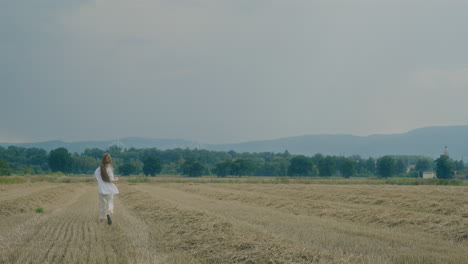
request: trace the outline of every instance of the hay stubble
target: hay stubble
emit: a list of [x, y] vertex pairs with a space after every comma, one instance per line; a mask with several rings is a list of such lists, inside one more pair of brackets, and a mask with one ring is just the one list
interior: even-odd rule
[[[435, 186], [399, 186], [268, 184], [200, 184], [192, 183], [120, 184], [121, 193], [116, 198], [116, 210], [113, 226], [99, 224], [98, 218], [98, 202], [95, 184], [89, 183], [52, 184], [38, 184], [3, 185], [0, 194], [0, 263], [250, 263], [468, 263], [466, 200], [467, 187]], [[45, 208], [44, 213], [38, 214], [33, 211], [39, 206]]]

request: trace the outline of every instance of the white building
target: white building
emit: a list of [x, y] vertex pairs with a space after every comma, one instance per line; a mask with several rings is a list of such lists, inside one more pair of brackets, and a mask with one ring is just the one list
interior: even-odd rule
[[426, 179], [435, 179], [436, 177], [436, 176], [435, 172], [431, 171], [426, 171], [424, 172], [423, 173], [423, 178]]

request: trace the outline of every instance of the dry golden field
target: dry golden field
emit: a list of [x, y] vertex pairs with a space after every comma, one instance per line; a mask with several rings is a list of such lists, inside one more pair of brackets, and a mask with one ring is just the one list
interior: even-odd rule
[[[146, 183], [119, 183], [120, 194], [116, 196], [114, 224], [110, 226], [99, 224], [97, 188], [94, 183], [31, 183], [0, 185], [0, 263], [242, 263], [468, 263], [468, 186], [412, 186], [349, 184], [345, 185], [323, 184], [264, 184], [200, 183], [187, 181], [183, 183], [160, 182]], [[44, 209], [43, 213], [34, 212], [39, 207]]]

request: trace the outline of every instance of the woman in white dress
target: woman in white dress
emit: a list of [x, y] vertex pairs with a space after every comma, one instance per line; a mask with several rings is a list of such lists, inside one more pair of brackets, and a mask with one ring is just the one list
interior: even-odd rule
[[107, 222], [110, 226], [112, 224], [112, 220], [111, 216], [113, 213], [114, 204], [113, 199], [113, 195], [119, 193], [119, 191], [113, 183], [118, 181], [118, 177], [114, 178], [111, 155], [107, 153], [103, 155], [100, 167], [97, 168], [94, 174], [94, 178], [98, 181], [99, 204], [100, 220], [103, 225], [106, 221], [107, 217]]

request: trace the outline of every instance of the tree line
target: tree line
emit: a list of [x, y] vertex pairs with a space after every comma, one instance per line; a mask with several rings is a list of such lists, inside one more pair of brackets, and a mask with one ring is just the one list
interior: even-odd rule
[[60, 172], [67, 174], [92, 174], [99, 165], [102, 155], [107, 152], [111, 154], [116, 172], [121, 175], [136, 175], [141, 174], [153, 176], [158, 174], [173, 175], [185, 175], [191, 177], [198, 177], [202, 175], [215, 175], [219, 177], [238, 176], [282, 176], [305, 177], [309, 176], [326, 177], [335, 176], [348, 178], [357, 176], [362, 177], [376, 176], [385, 178], [390, 177], [421, 177], [422, 171], [435, 170], [439, 178], [452, 178], [455, 171], [465, 171], [463, 160], [455, 161], [444, 154], [437, 159], [421, 156], [385, 156], [377, 158], [363, 158], [357, 155], [346, 157], [317, 154], [313, 156], [293, 155], [286, 151], [282, 153], [263, 152], [259, 153], [245, 153], [191, 149], [178, 149], [161, 150], [156, 148], [140, 149], [122, 149], [116, 146], [103, 150], [96, 148], [90, 148], [81, 153], [71, 153], [65, 148], [59, 148], [49, 151], [38, 148], [28, 148], [13, 146], [6, 148], [0, 147], [0, 175], [48, 174]]

